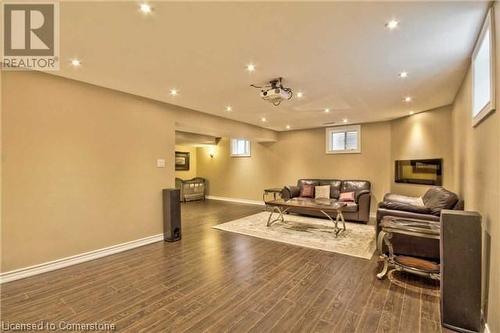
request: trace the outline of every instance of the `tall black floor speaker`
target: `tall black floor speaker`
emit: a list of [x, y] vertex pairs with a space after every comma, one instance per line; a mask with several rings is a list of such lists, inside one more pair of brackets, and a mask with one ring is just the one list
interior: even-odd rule
[[162, 191], [163, 201], [163, 214], [164, 236], [164, 240], [170, 242], [176, 241], [181, 239], [181, 218], [180, 195], [180, 189], [165, 189]]
[[479, 213], [453, 210], [443, 210], [441, 214], [441, 236], [440, 241], [441, 263], [441, 318], [443, 326], [461, 332], [481, 332], [481, 280], [482, 268], [481, 264], [482, 252], [482, 241], [481, 218]]

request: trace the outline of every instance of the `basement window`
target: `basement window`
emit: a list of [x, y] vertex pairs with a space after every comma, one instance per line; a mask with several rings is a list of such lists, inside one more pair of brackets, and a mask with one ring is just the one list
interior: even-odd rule
[[250, 151], [250, 141], [245, 139], [231, 139], [231, 156], [236, 157], [249, 157], [251, 156]]
[[493, 51], [495, 46], [492, 25], [492, 11], [490, 10], [486, 18], [472, 55], [472, 110], [473, 126], [477, 125], [486, 115], [495, 110], [495, 87], [494, 60]]
[[352, 153], [361, 153], [361, 125], [354, 125], [350, 126], [332, 127], [326, 129], [326, 153], [329, 154]]

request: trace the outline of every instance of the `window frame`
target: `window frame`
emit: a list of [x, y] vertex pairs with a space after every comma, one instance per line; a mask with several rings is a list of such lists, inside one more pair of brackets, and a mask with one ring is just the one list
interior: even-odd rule
[[[231, 138], [230, 143], [230, 156], [233, 157], [251, 157], [251, 142], [249, 139], [241, 138]], [[235, 142], [239, 142], [237, 141], [245, 141], [246, 144], [248, 141], [248, 153], [240, 154], [234, 154], [233, 151], [233, 146]]]
[[[487, 14], [480, 33], [474, 48], [471, 59], [471, 68], [472, 82], [471, 101], [472, 103], [471, 108], [472, 126], [475, 127], [488, 115], [495, 110], [496, 106], [495, 95], [495, 84], [496, 79], [495, 74], [495, 35], [492, 8], [490, 8]], [[489, 31], [490, 64], [490, 101], [476, 114], [474, 114], [475, 84], [475, 77], [474, 68], [476, 58], [479, 51], [485, 40], [486, 31]]]
[[[343, 126], [329, 127], [325, 129], [325, 150], [326, 154], [356, 154], [361, 153], [361, 125], [349, 125], [347, 126]], [[357, 149], [348, 150], [344, 149], [345, 150], [330, 150], [331, 142], [331, 134], [336, 133], [346, 133], [351, 131], [356, 131], [357, 135]]]

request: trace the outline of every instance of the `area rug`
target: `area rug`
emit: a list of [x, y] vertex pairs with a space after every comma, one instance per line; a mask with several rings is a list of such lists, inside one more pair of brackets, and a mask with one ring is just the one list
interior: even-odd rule
[[214, 226], [217, 229], [251, 236], [284, 243], [338, 253], [361, 258], [370, 259], [374, 252], [376, 247], [375, 236], [375, 229], [373, 225], [368, 225], [346, 222], [346, 231], [340, 233], [336, 239], [333, 227], [333, 223], [326, 219], [308, 217], [296, 215], [285, 215], [285, 223], [281, 222], [275, 222], [268, 228], [266, 224], [269, 216], [269, 212], [262, 212], [253, 215]]

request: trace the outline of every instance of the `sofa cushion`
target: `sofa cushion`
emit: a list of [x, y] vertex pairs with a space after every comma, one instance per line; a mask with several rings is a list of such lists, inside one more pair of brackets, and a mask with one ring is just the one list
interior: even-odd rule
[[313, 198], [314, 196], [314, 194], [315, 186], [311, 184], [303, 184], [300, 189], [300, 197], [309, 198]]
[[357, 212], [359, 205], [354, 202], [346, 202], [347, 206], [342, 209], [343, 212]]
[[330, 185], [323, 185], [321, 186], [315, 186], [315, 198], [318, 199], [322, 199], [320, 198], [326, 199], [330, 199]]
[[442, 187], [437, 186], [435, 187], [431, 187], [424, 195], [422, 199], [426, 208], [430, 209], [431, 213], [435, 215], [440, 215], [441, 209], [452, 209], [458, 201], [458, 196], [454, 193], [449, 191]]

